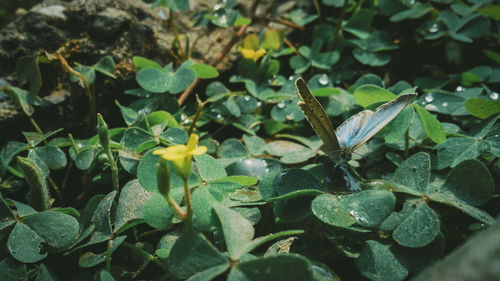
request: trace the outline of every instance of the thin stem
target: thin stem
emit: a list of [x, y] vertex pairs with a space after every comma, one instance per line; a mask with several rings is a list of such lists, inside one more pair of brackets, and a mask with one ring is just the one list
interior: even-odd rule
[[113, 241], [112, 239], [108, 241], [108, 245], [106, 252], [106, 259], [105, 268], [108, 272], [112, 272], [110, 270], [111, 266], [112, 250]]
[[35, 129], [38, 133], [43, 134], [43, 132], [37, 123], [34, 119], [33, 117], [29, 116], [28, 117], [30, 122]]
[[188, 135], [189, 137], [192, 133], [195, 127], [196, 123], [199, 118], [204, 107], [206, 103], [206, 101], [204, 102], [202, 102], [198, 95], [196, 96], [197, 102], [197, 106], [196, 111], [193, 118], [192, 122], [188, 131]]
[[316, 12], [319, 18], [321, 18], [321, 12], [320, 5], [318, 1], [319, 0], [313, 0], [314, 5], [316, 10]]
[[107, 155], [112, 173], [112, 177], [113, 187], [115, 191], [118, 191], [119, 189], [119, 185], [118, 168], [113, 156], [112, 152], [110, 147], [109, 146], [105, 148], [105, 152]]
[[167, 195], [166, 194], [165, 199], [166, 199], [168, 204], [174, 209], [174, 211], [178, 217], [179, 216], [182, 219], [184, 220], [185, 219], [187, 215], [177, 203], [171, 196]]
[[[88, 98], [89, 102], [89, 116], [88, 131], [95, 127], [96, 121], [96, 113], [97, 113], [96, 109], [95, 94], [86, 76], [77, 71], [73, 69], [62, 55], [61, 53], [55, 53], [55, 57], [61, 64], [64, 70], [71, 74], [76, 76], [82, 81], [83, 87]], [[49, 58], [51, 57], [53, 56], [49, 56]]]
[[190, 221], [193, 214], [192, 208], [191, 195], [188, 178], [184, 178], [186, 179], [183, 179], [184, 183], [184, 189], [186, 205], [186, 216], [185, 220]]
[[74, 138], [70, 132], [68, 135], [68, 137], [69, 139], [72, 147], [75, 152], [75, 154], [78, 154], [79, 153], [79, 149], [76, 143]]
[[137, 247], [136, 246], [125, 241], [121, 243], [127, 248], [136, 252], [142, 255], [149, 261], [153, 262], [163, 270], [168, 273], [169, 271], [168, 267], [164, 263], [159, 260], [159, 258]]
[[342, 25], [342, 22], [344, 18], [346, 10], [347, 9], [349, 0], [344, 0], [344, 4], [341, 10], [339, 18], [337, 23], [334, 37], [332, 43], [332, 48], [333, 50], [336, 46], [339, 36]]

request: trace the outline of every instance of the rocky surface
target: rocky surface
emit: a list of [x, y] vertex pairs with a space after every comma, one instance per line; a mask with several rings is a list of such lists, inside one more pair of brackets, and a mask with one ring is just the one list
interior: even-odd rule
[[[171, 43], [177, 34], [187, 35], [191, 42], [197, 42], [192, 48], [192, 58], [207, 63], [222, 50], [224, 43], [232, 34], [230, 29], [193, 28], [189, 13], [174, 14], [173, 20], [169, 20], [169, 10], [164, 8], [153, 8], [149, 5], [137, 0], [45, 0], [0, 30], [0, 84], [10, 83], [16, 86], [16, 78], [14, 74], [16, 60], [22, 56], [35, 54], [41, 51], [53, 52], [61, 48], [67, 61], [72, 65], [77, 62], [86, 65], [93, 65], [101, 58], [110, 54], [117, 64], [116, 79], [100, 78], [96, 81], [96, 92], [99, 112], [113, 111], [112, 116], [120, 116], [114, 103], [115, 99], [121, 100], [122, 104], [127, 104], [127, 97], [123, 95], [124, 90], [136, 87], [132, 62], [132, 56], [143, 56], [163, 64], [173, 61]], [[87, 108], [85, 95], [79, 86], [69, 81], [68, 76], [59, 66], [41, 64], [43, 85], [39, 95], [56, 105], [48, 109], [37, 108], [35, 117], [47, 131], [58, 127], [71, 128], [83, 123]], [[7, 97], [3, 94], [0, 98], [0, 130], [5, 131], [17, 127], [30, 128], [25, 119]], [[213, 1], [192, 1], [192, 10], [209, 8]], [[13, 137], [12, 136], [1, 135], [0, 144]], [[227, 69], [227, 63], [219, 66]]]

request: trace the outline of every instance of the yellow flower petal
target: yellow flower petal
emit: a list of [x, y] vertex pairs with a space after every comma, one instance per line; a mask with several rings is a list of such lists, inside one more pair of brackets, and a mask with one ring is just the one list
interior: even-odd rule
[[207, 147], [205, 146], [199, 146], [194, 149], [195, 150], [190, 151], [191, 156], [192, 155], [196, 155], [195, 156], [201, 155], [207, 152]]
[[199, 136], [196, 134], [191, 134], [189, 138], [189, 140], [187, 144], [187, 150], [190, 151], [196, 148], [197, 144], [198, 144]]
[[167, 148], [160, 148], [162, 149], [158, 149], [154, 150], [152, 154], [155, 155], [161, 155], [165, 153], [166, 149]]
[[247, 59], [253, 59], [253, 57], [255, 53], [255, 51], [251, 49], [241, 48], [240, 51], [243, 57]]
[[261, 48], [256, 51], [255, 51], [252, 59], [255, 61], [259, 60], [258, 59], [266, 54], [266, 50], [262, 48]]
[[163, 159], [168, 160], [176, 160], [184, 158], [188, 156], [188, 150], [187, 146], [183, 145], [175, 145], [165, 149], [165, 152], [161, 155]]

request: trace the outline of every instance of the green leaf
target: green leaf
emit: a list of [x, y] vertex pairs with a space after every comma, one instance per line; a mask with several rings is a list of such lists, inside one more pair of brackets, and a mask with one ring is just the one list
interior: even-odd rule
[[431, 166], [430, 157], [427, 153], [423, 152], [418, 153], [413, 155], [402, 163], [401, 164], [396, 171], [393, 176], [393, 182], [407, 187], [412, 189], [420, 193], [424, 194], [427, 192], [427, 188], [429, 184], [430, 176], [430, 168]]
[[102, 270], [99, 274], [99, 281], [115, 281], [114, 277], [109, 272], [105, 270]]
[[31, 263], [39, 261], [44, 259], [48, 253], [40, 254], [42, 246], [42, 244], [44, 241], [38, 234], [22, 223], [18, 223], [11, 232], [8, 239], [7, 243], [7, 247], [11, 255], [19, 261], [25, 263]]
[[216, 214], [212, 210], [213, 205], [217, 203], [222, 203], [226, 195], [234, 191], [240, 187], [240, 185], [229, 182], [213, 182], [206, 185], [199, 186], [192, 194], [192, 204], [194, 217], [193, 218], [194, 225], [199, 229], [208, 230], [213, 226], [217, 225]]
[[322, 185], [319, 182], [310, 172], [300, 169], [293, 168], [286, 171], [276, 176], [273, 182], [273, 188], [277, 195], [283, 195], [291, 193], [295, 191], [306, 190], [304, 189], [311, 190], [311, 189], [320, 191], [324, 190]]
[[500, 64], [500, 54], [496, 52], [489, 50], [483, 50], [483, 53], [489, 58], [498, 64]]
[[405, 204], [402, 212], [404, 216], [403, 220], [392, 233], [393, 239], [402, 246], [406, 247], [417, 248], [425, 246], [432, 242], [437, 236], [440, 230], [440, 224], [436, 214], [424, 201], [418, 200], [408, 200]]
[[7, 281], [28, 281], [28, 278], [26, 269], [26, 265], [18, 262], [12, 258], [8, 257], [0, 261], [0, 280]]
[[213, 67], [209, 65], [203, 64], [194, 64], [188, 67], [188, 68], [194, 71], [196, 76], [197, 77], [203, 79], [210, 79], [215, 78], [219, 76], [219, 72]]
[[319, 196], [313, 200], [311, 207], [314, 215], [322, 221], [333, 226], [346, 227], [350, 226], [356, 223], [362, 227], [371, 228], [378, 226], [381, 222], [389, 216], [394, 209], [396, 200], [392, 192], [377, 190], [367, 190], [349, 195], [344, 195], [334, 196], [330, 194], [326, 194]]
[[257, 184], [258, 180], [254, 177], [239, 175], [233, 175], [235, 176], [230, 176], [223, 178], [219, 179], [213, 182], [229, 182], [236, 183], [242, 186], [252, 186], [256, 184]]
[[264, 150], [265, 142], [261, 137], [255, 136], [243, 135], [243, 140], [248, 150], [250, 155], [259, 155], [263, 154]]
[[45, 265], [46, 264], [41, 264], [39, 270], [38, 275], [36, 281], [57, 281], [59, 280], [52, 271], [49, 270]]
[[27, 116], [31, 116], [34, 112], [35, 111], [34, 107], [38, 102], [37, 97], [32, 93], [19, 88], [13, 87], [4, 87], [6, 88], [1, 89], [13, 99], [17, 102], [15, 103], [20, 106], [23, 111]]
[[227, 174], [224, 168], [216, 159], [211, 156], [207, 154], [205, 154], [198, 156], [193, 156], [196, 163], [200, 177], [205, 181], [213, 181], [225, 178]]
[[38, 63], [38, 55], [32, 56], [24, 56], [19, 58], [16, 63], [16, 73], [18, 81], [20, 85], [29, 84], [30, 93], [34, 94], [36, 95], [40, 89], [42, 85], [42, 79]]
[[101, 149], [95, 147], [89, 146], [79, 151], [79, 152], [76, 156], [75, 160], [75, 164], [78, 169], [83, 170], [88, 170], [97, 156]]
[[486, 212], [478, 208], [472, 206], [464, 202], [456, 197], [453, 193], [445, 192], [436, 192], [428, 195], [429, 200], [434, 202], [438, 202], [442, 204], [454, 207], [468, 215], [487, 225], [491, 225], [495, 222], [495, 218], [494, 218]]
[[66, 166], [67, 162], [66, 155], [60, 148], [50, 145], [45, 145], [47, 146], [38, 147], [34, 148], [34, 152], [42, 159], [49, 169], [60, 169]]
[[229, 265], [229, 260], [214, 247], [210, 243], [207, 239], [190, 227], [188, 227], [183, 234], [176, 241], [169, 255], [169, 266], [174, 277], [180, 279], [186, 279], [198, 273], [215, 266]]
[[162, 68], [159, 64], [151, 60], [144, 58], [145, 57], [134, 56], [133, 58], [133, 62], [137, 72], [141, 71], [142, 69], [151, 68], [161, 70]]
[[382, 88], [375, 85], [364, 85], [357, 88], [356, 89], [353, 94], [357, 104], [363, 107], [367, 107], [370, 105], [377, 103], [386, 102], [394, 100], [398, 96]]
[[229, 175], [244, 175], [254, 177], [260, 180], [264, 178], [267, 175], [276, 171], [282, 171], [282, 166], [280, 162], [276, 160], [272, 159], [249, 158], [247, 159], [242, 159], [232, 164], [227, 167], [227, 171]]
[[485, 5], [478, 9], [477, 8], [477, 12], [478, 12], [491, 18], [497, 21], [500, 20], [500, 7], [499, 5], [489, 4], [487, 5]]
[[127, 223], [134, 220], [143, 219], [143, 209], [145, 204], [151, 197], [151, 193], [146, 191], [140, 184], [138, 180], [136, 179], [129, 182], [124, 186], [122, 190], [118, 201], [118, 205], [116, 213], [116, 217], [114, 227], [115, 232], [121, 228]]
[[442, 143], [446, 141], [446, 136], [444, 128], [442, 124], [432, 115], [418, 104], [414, 104], [414, 108], [415, 108], [419, 116], [424, 130], [427, 136], [434, 142], [438, 144]]
[[479, 141], [474, 138], [470, 137], [452, 137], [445, 142], [436, 146], [437, 152], [437, 161], [436, 166], [439, 170], [447, 167], [454, 167], [464, 160], [477, 158], [480, 154], [479, 147]]
[[262, 281], [266, 280], [281, 281], [312, 281], [313, 279], [312, 272], [309, 267], [310, 263], [307, 259], [299, 255], [281, 255], [257, 258], [241, 262], [236, 266], [232, 267], [227, 280], [230, 281]]
[[393, 247], [373, 240], [368, 240], [365, 247], [362, 251], [360, 255], [356, 260], [356, 265], [362, 274], [364, 276], [374, 281], [400, 281], [404, 279], [408, 276], [408, 270], [394, 252]]
[[222, 158], [238, 158], [245, 157], [249, 155], [248, 149], [237, 139], [233, 138], [228, 138], [219, 146], [217, 150], [217, 154]]
[[471, 160], [466, 160], [457, 165], [449, 174], [445, 182], [441, 187], [441, 191], [451, 192], [462, 201], [474, 206], [480, 206], [487, 202], [493, 195], [495, 191], [495, 186], [493, 182], [493, 179], [488, 169], [478, 160], [470, 159]]
[[95, 231], [88, 244], [97, 243], [107, 240], [111, 238], [113, 233], [111, 223], [111, 210], [113, 203], [115, 197], [117, 193], [116, 191], [112, 191], [105, 196], [99, 204], [95, 210], [92, 217], [92, 221], [95, 226]]
[[137, 177], [140, 184], [146, 191], [151, 192], [158, 192], [157, 181], [156, 171], [160, 156], [153, 154], [154, 149], [144, 154], [139, 163], [137, 173]]
[[224, 238], [228, 252], [232, 259], [236, 260], [240, 258], [244, 253], [241, 252], [244, 247], [252, 240], [255, 232], [253, 227], [251, 223], [240, 214], [220, 204], [217, 203], [212, 206], [220, 221], [224, 235]]
[[105, 56], [96, 63], [93, 67], [95, 70], [105, 75], [116, 79], [117, 77], [113, 74], [115, 70], [116, 66], [114, 61], [112, 57], [110, 56]]
[[170, 74], [162, 70], [154, 68], [146, 68], [139, 71], [136, 76], [136, 80], [141, 87], [146, 90], [153, 93], [163, 93], [167, 92], [170, 88], [173, 80], [173, 75]]
[[500, 101], [496, 100], [492, 100], [481, 98], [472, 98], [465, 101], [465, 108], [474, 116], [481, 119], [485, 119], [495, 114], [500, 113]]
[[183, 91], [193, 82], [196, 77], [194, 71], [187, 67], [183, 65], [175, 72], [172, 78], [169, 89], [169, 92], [173, 94], [177, 94], [182, 92]]
[[21, 223], [17, 223], [10, 235], [7, 244], [9, 250], [13, 257], [22, 262], [29, 263], [39, 261], [45, 258], [48, 253], [40, 254], [42, 243], [46, 243], [55, 248], [62, 248], [71, 244], [77, 237], [79, 229], [79, 225], [75, 218], [65, 214], [53, 211], [46, 211], [31, 215], [25, 218]]
[[171, 224], [171, 222], [175, 214], [173, 209], [169, 205], [163, 195], [159, 193], [153, 193], [147, 202], [143, 207], [143, 212], [142, 217], [143, 215], [145, 221], [151, 226], [155, 228], [164, 228]]

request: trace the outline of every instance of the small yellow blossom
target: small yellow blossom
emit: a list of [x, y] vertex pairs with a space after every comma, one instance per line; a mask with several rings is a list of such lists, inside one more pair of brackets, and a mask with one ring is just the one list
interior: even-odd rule
[[242, 44], [240, 48], [240, 51], [243, 57], [247, 59], [252, 59], [253, 61], [257, 61], [258, 59], [266, 54], [266, 50], [259, 45], [261, 45], [259, 37], [254, 34], [250, 34], [244, 38]]
[[179, 175], [185, 179], [189, 177], [191, 170], [192, 157], [204, 154], [207, 150], [207, 146], [198, 146], [199, 136], [196, 134], [191, 134], [188, 141], [187, 145], [176, 145], [165, 148], [155, 150], [153, 153], [155, 155], [160, 155], [163, 159], [171, 161], [174, 165]]
[[239, 49], [244, 58], [248, 59], [252, 59], [253, 61], [257, 61], [258, 59], [266, 54], [266, 50], [262, 48], [260, 48], [256, 50], [244, 48], [243, 47]]

